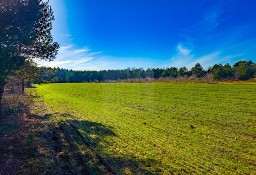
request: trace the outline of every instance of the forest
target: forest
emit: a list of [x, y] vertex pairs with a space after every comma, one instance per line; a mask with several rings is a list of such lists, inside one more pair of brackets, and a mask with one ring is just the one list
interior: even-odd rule
[[206, 70], [202, 67], [200, 63], [195, 64], [190, 70], [185, 67], [178, 68], [174, 67], [164, 68], [153, 68], [149, 69], [137, 68], [131, 68], [116, 70], [87, 71], [78, 71], [59, 68], [40, 67], [39, 72], [38, 79], [34, 82], [38, 83], [47, 82], [62, 82], [60, 83], [69, 82], [98, 82], [115, 81], [131, 79], [143, 79], [152, 78], [150, 79], [169, 78], [173, 79], [182, 78], [187, 78], [188, 80], [194, 78], [199, 78], [204, 79], [209, 78], [215, 80], [248, 80], [254, 78], [256, 74], [256, 64], [251, 61], [238, 61], [232, 66], [229, 64], [221, 65], [223, 64], [216, 64]]

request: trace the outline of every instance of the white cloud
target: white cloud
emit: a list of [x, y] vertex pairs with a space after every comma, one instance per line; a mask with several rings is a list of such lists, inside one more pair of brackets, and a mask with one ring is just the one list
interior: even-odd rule
[[[217, 27], [223, 23], [225, 19], [225, 16], [223, 15], [224, 11], [225, 8], [229, 8], [230, 4], [232, 7], [232, 0], [224, 0], [222, 1], [218, 1], [214, 3], [211, 7], [204, 12], [203, 13], [203, 19], [201, 23], [201, 27], [205, 29], [207, 31], [215, 29]], [[207, 3], [208, 3], [208, 1], [204, 2]]]
[[64, 51], [69, 49], [73, 47], [73, 45], [68, 45], [66, 46], [60, 47], [59, 51]]
[[179, 53], [180, 54], [185, 55], [189, 55], [191, 52], [192, 51], [181, 44], [179, 44], [178, 43], [177, 50]]
[[39, 61], [39, 66], [50, 67], [57, 67], [63, 65], [68, 64], [72, 61], [66, 60], [68, 61], [55, 61], [49, 62], [43, 61]]
[[82, 69], [80, 70], [84, 70], [88, 68], [87, 67], [86, 65], [90, 62], [96, 59], [97, 59], [97, 55], [101, 53], [99, 52], [93, 52], [89, 49], [85, 47], [86, 48], [77, 48], [73, 45], [66, 45], [68, 46], [64, 46], [60, 47], [58, 54], [55, 60], [51, 62], [41, 61], [38, 62], [39, 66], [52, 67], [59, 67], [69, 69], [78, 69], [78, 67]]
[[81, 49], [79, 50], [75, 50], [74, 53], [76, 54], [88, 52], [91, 50], [87, 49]]
[[176, 48], [176, 54], [171, 58], [170, 62], [170, 66], [175, 67], [180, 67], [188, 65], [192, 60], [193, 62], [194, 56], [192, 53], [193, 44], [191, 43], [179, 43]]
[[[221, 50], [217, 50], [204, 55], [199, 55], [199, 56], [192, 54], [193, 49], [189, 49], [182, 44], [179, 43], [177, 46], [177, 53], [171, 58], [169, 67], [170, 66], [179, 67], [187, 66], [185, 67], [189, 68], [193, 67], [196, 63], [200, 63], [204, 68], [208, 68], [208, 67], [212, 66], [217, 63], [217, 64], [221, 63], [223, 64], [232, 62], [232, 60], [237, 59], [237, 60], [244, 55], [238, 54], [228, 54]], [[193, 46], [192, 42], [191, 45]]]
[[186, 55], [185, 57], [180, 55], [177, 55], [171, 58], [171, 62], [170, 66], [181, 67], [185, 66], [190, 69], [191, 68], [197, 63], [199, 63], [206, 69], [209, 67], [214, 65], [215, 64], [223, 64], [230, 63], [235, 59], [240, 60], [238, 59], [242, 56], [241, 54], [233, 55], [223, 55], [225, 54], [221, 51], [215, 51], [208, 54], [197, 57], [194, 55]]
[[68, 45], [60, 47], [59, 52], [56, 59], [54, 61], [50, 62], [40, 61], [38, 62], [39, 66], [52, 67], [59, 67], [67, 69], [78, 70], [94, 70], [117, 69], [125, 69], [128, 67], [145, 67], [143, 68], [155, 67], [155, 62], [150, 59], [151, 58], [128, 57], [123, 57], [103, 56], [102, 57], [101, 52], [94, 52], [87, 48], [88, 47], [82, 48], [78, 48], [74, 46], [76, 45]]
[[216, 63], [217, 59], [219, 62], [221, 55], [220, 57], [221, 52], [219, 51], [215, 51], [217, 52], [208, 53], [210, 54], [204, 55], [202, 56], [197, 59], [194, 60], [187, 65], [187, 67], [191, 68], [192, 67], [197, 63], [199, 63], [205, 68], [209, 68], [207, 67], [212, 66]]
[[222, 12], [220, 9], [211, 9], [206, 15], [204, 18], [203, 23], [207, 28], [208, 29], [213, 29], [217, 27], [220, 23], [220, 20], [219, 20], [221, 16]]
[[242, 59], [240, 58], [244, 55], [242, 54], [236, 54], [224, 55], [223, 51], [216, 51], [209, 54], [205, 55], [204, 55], [200, 57], [189, 64], [188, 67], [193, 67], [196, 63], [200, 63], [204, 68], [207, 68], [214, 65], [215, 64], [221, 64], [232, 63], [232, 61]]
[[87, 48], [81, 48], [75, 49], [75, 46], [73, 45], [68, 45], [66, 46], [60, 47], [57, 57], [57, 59], [65, 59], [69, 58], [70, 60], [70, 58], [75, 59], [77, 57], [84, 57], [86, 55], [90, 54], [90, 50]]

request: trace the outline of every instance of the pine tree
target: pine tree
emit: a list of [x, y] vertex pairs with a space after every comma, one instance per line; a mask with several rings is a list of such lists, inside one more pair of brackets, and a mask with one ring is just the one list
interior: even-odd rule
[[[4, 91], [4, 86], [6, 83], [7, 79], [24, 65], [26, 61], [36, 59], [53, 60], [57, 53], [59, 46], [55, 41], [54, 43], [51, 33], [52, 26], [52, 22], [54, 19], [53, 12], [48, 2], [41, 0], [1, 0], [0, 3], [0, 102], [2, 98]], [[0, 103], [0, 108], [1, 106], [1, 101]]]

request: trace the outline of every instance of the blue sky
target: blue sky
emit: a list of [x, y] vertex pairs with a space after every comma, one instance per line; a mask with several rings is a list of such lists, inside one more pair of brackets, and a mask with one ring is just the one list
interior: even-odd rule
[[41, 65], [54, 67], [58, 67], [77, 70], [123, 69], [129, 67], [143, 68], [170, 67], [174, 66], [177, 67], [185, 66], [191, 68], [197, 62], [201, 63], [205, 69], [217, 63], [234, 63], [239, 60], [249, 60], [256, 61], [256, 1], [252, 0], [50, 0], [55, 16], [53, 34], [54, 38], [61, 46], [56, 60], [52, 62], [40, 62]]

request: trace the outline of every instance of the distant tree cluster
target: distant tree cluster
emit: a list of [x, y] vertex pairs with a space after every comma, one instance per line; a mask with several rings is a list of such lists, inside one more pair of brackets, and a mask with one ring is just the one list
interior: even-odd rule
[[178, 68], [174, 67], [166, 68], [156, 68], [148, 69], [144, 70], [143, 68], [129, 68], [122, 70], [113, 70], [91, 71], [76, 71], [58, 68], [47, 68], [45, 67], [41, 68], [40, 74], [39, 78], [40, 82], [103, 82], [111, 80], [116, 81], [130, 79], [140, 79], [151, 78], [155, 79], [164, 78], [172, 78], [174, 79], [179, 77], [192, 78], [200, 78], [211, 77], [216, 80], [247, 80], [256, 77], [256, 64], [251, 61], [240, 61], [235, 63], [233, 67], [228, 64], [223, 65], [221, 64], [216, 64], [212, 67], [206, 70], [198, 63], [193, 67], [189, 70], [185, 67]]

